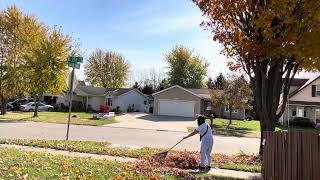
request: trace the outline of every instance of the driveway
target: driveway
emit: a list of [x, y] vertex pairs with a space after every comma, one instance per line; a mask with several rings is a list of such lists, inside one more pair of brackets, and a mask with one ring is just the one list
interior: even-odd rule
[[116, 117], [117, 123], [105, 125], [105, 126], [112, 127], [132, 128], [145, 129], [151, 130], [170, 131], [175, 131], [188, 132], [186, 127], [196, 126], [196, 121], [192, 118], [179, 117], [165, 116], [158, 116], [150, 114], [142, 113], [126, 113], [128, 114], [121, 115]]
[[[128, 128], [108, 127], [84, 126], [78, 125], [70, 125], [70, 140], [77, 140], [106, 141], [114, 144], [134, 146], [143, 146], [167, 148], [173, 145], [188, 133], [183, 132], [149, 130]], [[3, 121], [0, 120], [0, 138], [18, 138], [41, 139], [65, 139], [66, 131], [66, 125], [64, 124], [43, 123], [31, 122], [25, 122]], [[213, 152], [218, 153], [223, 153], [228, 154], [239, 153], [240, 151], [252, 153], [257, 153], [259, 148], [259, 139], [253, 138], [225, 137], [221, 136], [214, 136], [215, 142]], [[185, 150], [192, 151], [199, 150], [199, 136], [195, 136], [184, 141], [174, 149], [179, 150]]]

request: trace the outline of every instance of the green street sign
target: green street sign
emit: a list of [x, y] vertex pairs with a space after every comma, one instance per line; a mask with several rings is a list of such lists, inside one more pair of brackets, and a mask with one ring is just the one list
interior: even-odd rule
[[69, 56], [68, 59], [68, 66], [76, 69], [80, 69], [80, 63], [84, 62], [83, 61], [83, 57]]
[[74, 56], [70, 56], [69, 58], [68, 56], [68, 62], [70, 62], [77, 63], [75, 62], [83, 63], [83, 57]]

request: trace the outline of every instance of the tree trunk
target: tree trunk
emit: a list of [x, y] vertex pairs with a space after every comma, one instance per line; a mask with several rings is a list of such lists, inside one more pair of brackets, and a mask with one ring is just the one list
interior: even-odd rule
[[229, 108], [229, 125], [228, 123], [227, 129], [229, 129], [231, 124], [232, 124], [232, 110], [233, 109]]
[[1, 97], [1, 115], [5, 115], [7, 112], [7, 100], [8, 102], [7, 98]]
[[33, 117], [38, 117], [38, 109], [40, 101], [41, 100], [37, 97], [39, 96], [35, 96], [35, 108]]

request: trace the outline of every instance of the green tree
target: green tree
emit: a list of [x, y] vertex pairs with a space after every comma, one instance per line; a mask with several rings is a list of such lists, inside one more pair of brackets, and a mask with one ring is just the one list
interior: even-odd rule
[[169, 65], [168, 79], [169, 83], [171, 86], [175, 85], [179, 85], [186, 88], [199, 88], [204, 87], [204, 79], [207, 74], [207, 69], [209, 65], [205, 60], [198, 55], [195, 55], [193, 51], [190, 50], [183, 46], [176, 46], [171, 52], [167, 53], [165, 57], [166, 61]]
[[252, 96], [252, 92], [250, 88], [249, 83], [245, 80], [244, 76], [239, 76], [233, 75], [226, 79], [224, 83], [223, 92], [219, 91], [216, 90], [218, 89], [214, 89], [211, 94], [212, 104], [216, 107], [226, 106], [228, 107], [229, 117], [229, 123], [227, 127], [228, 129], [232, 123], [232, 112], [236, 109], [249, 109], [250, 107], [247, 100], [251, 100]]
[[212, 78], [210, 77], [209, 76], [207, 83], [206, 84], [208, 89], [213, 89], [214, 87], [214, 82]]
[[217, 89], [223, 90], [223, 89], [225, 85], [224, 86], [225, 80], [225, 78], [223, 74], [221, 72], [217, 77], [214, 82], [214, 87]]
[[129, 65], [128, 63], [122, 55], [115, 52], [109, 51], [110, 52], [105, 52], [102, 50], [98, 49], [90, 55], [88, 62], [85, 67], [85, 71], [86, 79], [91, 85], [97, 86], [101, 86], [107, 88], [120, 88], [124, 86], [129, 74]]
[[170, 86], [168, 81], [165, 77], [160, 83], [156, 89], [156, 92], [163, 90], [169, 87], [170, 87]]
[[248, 74], [253, 91], [255, 106], [260, 119], [261, 134], [260, 149], [260, 155], [263, 155], [263, 135], [264, 131], [275, 131], [276, 124], [286, 108], [287, 98], [280, 98], [288, 96], [291, 82], [297, 72], [302, 70], [313, 71], [319, 71], [320, 67], [320, 52], [319, 50], [320, 38], [317, 38], [320, 32], [320, 13], [319, 9], [320, 5], [320, 0], [298, 0], [254, 1], [222, 0], [193, 0], [210, 21], [202, 23], [214, 35], [213, 39], [219, 42], [224, 46], [223, 53], [235, 60], [228, 63], [230, 70], [238, 70], [241, 68]]
[[62, 92], [67, 89], [65, 80], [68, 74], [68, 68], [66, 63], [68, 55], [71, 54], [71, 37], [64, 35], [60, 29], [55, 29], [51, 30], [43, 29], [42, 35], [39, 40], [39, 42], [30, 55], [26, 58], [28, 62], [26, 66], [28, 70], [28, 82], [30, 94], [32, 94], [35, 99], [36, 104], [34, 113], [33, 117], [38, 117], [38, 106], [41, 96], [45, 93], [58, 93]]

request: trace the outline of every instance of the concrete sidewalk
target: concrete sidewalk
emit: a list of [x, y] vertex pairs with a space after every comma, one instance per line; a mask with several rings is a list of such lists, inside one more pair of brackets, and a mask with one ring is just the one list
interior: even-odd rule
[[[121, 162], [135, 162], [140, 160], [135, 158], [118, 157], [114, 156], [102, 155], [87, 153], [83, 153], [73, 152], [61, 150], [50, 149], [34, 147], [27, 146], [15, 145], [0, 144], [0, 148], [12, 148], [24, 151], [32, 152], [36, 152], [49, 154], [56, 155], [60, 155], [72, 157], [89, 158], [100, 160], [105, 160]], [[257, 173], [238, 171], [222, 169], [217, 169], [215, 168], [208, 172], [210, 174], [216, 176], [221, 176], [229, 178], [250, 179], [262, 179], [261, 173]], [[116, 145], [119, 146], [124, 147], [124, 145]]]

